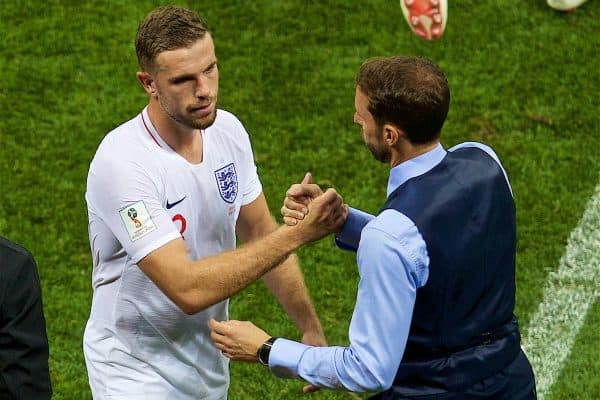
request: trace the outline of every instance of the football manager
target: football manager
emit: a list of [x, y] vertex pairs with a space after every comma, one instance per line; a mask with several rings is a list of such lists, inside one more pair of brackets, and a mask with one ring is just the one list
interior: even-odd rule
[[[348, 347], [314, 347], [270, 335], [249, 322], [231, 321], [225, 322], [211, 321], [213, 341], [225, 356], [235, 360], [260, 361], [279, 377], [298, 377], [317, 387], [339, 388], [351, 391], [379, 392], [372, 399], [475, 399], [516, 400], [536, 398], [534, 376], [530, 363], [521, 348], [518, 324], [514, 315], [516, 234], [515, 207], [507, 175], [494, 151], [484, 144], [468, 142], [446, 149], [440, 144], [440, 134], [449, 109], [450, 93], [446, 78], [437, 66], [428, 60], [414, 57], [389, 57], [369, 60], [360, 67], [356, 83], [354, 122], [361, 126], [364, 142], [376, 160], [390, 165], [386, 199], [377, 217], [351, 208], [336, 241], [339, 247], [356, 251], [360, 279], [355, 307], [350, 326]], [[321, 194], [320, 187], [305, 182], [289, 189], [282, 211], [287, 224], [301, 226], [310, 214], [305, 212], [310, 200]]]

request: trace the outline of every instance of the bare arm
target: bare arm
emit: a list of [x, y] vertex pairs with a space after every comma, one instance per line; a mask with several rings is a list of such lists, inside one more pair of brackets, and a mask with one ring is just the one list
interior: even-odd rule
[[188, 256], [183, 239], [174, 240], [145, 256], [137, 265], [162, 291], [186, 313], [194, 314], [235, 294], [285, 260], [295, 249], [308, 242], [317, 240], [339, 228], [343, 221], [341, 199], [333, 189], [311, 202], [309, 215], [300, 223], [293, 227], [281, 226], [268, 235], [235, 249], [192, 262]]
[[[291, 254], [277, 267], [264, 275], [263, 280], [271, 292], [281, 305], [285, 311], [303, 334], [302, 342], [313, 345], [326, 345], [326, 343], [321, 325], [310, 299], [296, 256]], [[241, 208], [237, 228], [238, 235], [243, 242], [252, 242], [278, 229], [278, 225], [269, 211], [265, 197], [261, 194], [255, 201]]]

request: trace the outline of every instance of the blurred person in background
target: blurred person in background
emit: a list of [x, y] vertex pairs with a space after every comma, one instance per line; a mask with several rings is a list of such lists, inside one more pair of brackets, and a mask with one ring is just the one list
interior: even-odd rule
[[[448, 0], [400, 0], [400, 4], [403, 15], [411, 30], [422, 39], [430, 41], [440, 39], [444, 33], [448, 18]], [[546, 0], [548, 5], [552, 8], [559, 11], [571, 13], [588, 0]]]
[[436, 40], [440, 38], [444, 32], [446, 26], [448, 15], [448, 0], [400, 0], [400, 4], [404, 17], [410, 28], [416, 35], [425, 40]]
[[588, 0], [547, 0], [547, 3], [550, 7], [559, 11], [568, 12], [572, 12]]
[[51, 398], [52, 393], [48, 362], [49, 350], [45, 319], [43, 311], [41, 288], [36, 263], [32, 255], [23, 247], [0, 236], [0, 400], [43, 400]]

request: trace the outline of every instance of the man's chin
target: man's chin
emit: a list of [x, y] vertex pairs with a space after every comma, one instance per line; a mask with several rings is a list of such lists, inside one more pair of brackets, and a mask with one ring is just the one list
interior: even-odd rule
[[388, 152], [383, 150], [377, 149], [367, 145], [367, 147], [370, 151], [374, 159], [382, 163], [388, 163], [391, 159], [391, 154]]
[[206, 129], [211, 126], [212, 126], [214, 122], [216, 119], [217, 110], [215, 108], [215, 111], [208, 116], [201, 118], [192, 120], [190, 124], [194, 129], [202, 129], [200, 130]]

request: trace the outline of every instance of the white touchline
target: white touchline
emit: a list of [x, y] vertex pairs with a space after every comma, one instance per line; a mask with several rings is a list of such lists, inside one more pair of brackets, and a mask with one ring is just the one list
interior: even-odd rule
[[523, 347], [534, 368], [539, 400], [544, 400], [559, 373], [573, 346], [577, 334], [584, 322], [588, 310], [600, 294], [600, 183], [598, 183], [579, 223], [572, 232], [568, 240], [565, 253], [561, 259], [558, 270], [550, 274], [548, 282], [544, 290], [543, 300], [528, 324], [527, 335], [523, 340]]

